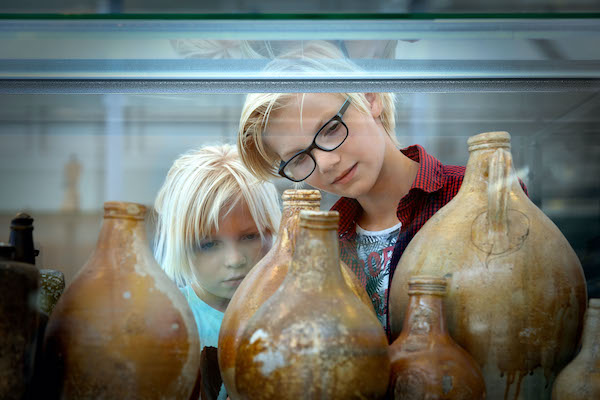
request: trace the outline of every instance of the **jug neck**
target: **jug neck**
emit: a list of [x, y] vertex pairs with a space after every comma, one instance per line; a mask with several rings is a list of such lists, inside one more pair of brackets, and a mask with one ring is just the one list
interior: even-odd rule
[[471, 190], [479, 188], [481, 191], [492, 190], [500, 191], [504, 188], [511, 190], [515, 184], [518, 186], [518, 180], [514, 171], [511, 151], [510, 136], [507, 132], [487, 132], [472, 137], [468, 139], [468, 148], [470, 153], [462, 186]]
[[441, 336], [448, 335], [444, 315], [443, 300], [446, 290], [446, 280], [442, 278], [419, 276], [409, 279], [409, 299], [408, 308], [404, 322], [404, 329], [406, 336]]
[[145, 206], [136, 203], [116, 202], [106, 202], [104, 205], [104, 217], [97, 244], [96, 252], [111, 254], [111, 259], [115, 260], [117, 264], [122, 266], [129, 265], [135, 265], [135, 263], [119, 262], [122, 261], [118, 257], [114, 257], [114, 253], [120, 253], [121, 250], [126, 250], [133, 249], [129, 256], [134, 257], [148, 251], [145, 226], [144, 220], [147, 210]]
[[38, 251], [34, 249], [33, 234], [33, 218], [29, 215], [25, 213], [19, 213], [11, 220], [9, 242], [15, 249], [13, 259], [16, 261], [22, 262], [30, 264], [35, 264], [35, 258], [38, 254]]
[[339, 257], [339, 248], [337, 234], [337, 228], [339, 217], [338, 212], [314, 211], [308, 211], [304, 210], [300, 212], [299, 231], [295, 249], [286, 279], [290, 279], [300, 290], [309, 291], [334, 293], [336, 287], [343, 285], [343, 278], [341, 273]]
[[302, 210], [317, 211], [320, 209], [321, 194], [318, 190], [290, 190], [285, 190], [282, 196], [283, 206], [282, 217], [276, 241], [273, 247], [280, 248], [284, 248], [293, 254], [296, 238], [298, 233], [299, 219], [299, 215]]

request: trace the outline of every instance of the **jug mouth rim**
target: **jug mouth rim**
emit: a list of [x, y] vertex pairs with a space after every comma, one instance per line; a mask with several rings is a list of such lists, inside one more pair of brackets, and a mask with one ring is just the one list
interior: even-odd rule
[[320, 190], [300, 189], [286, 189], [282, 195], [282, 200], [285, 202], [295, 201], [314, 202], [320, 202], [322, 198]]
[[422, 294], [426, 294], [443, 296], [446, 294], [447, 286], [447, 279], [443, 277], [430, 275], [416, 275], [409, 278], [408, 283], [408, 295]]
[[496, 131], [492, 132], [486, 132], [482, 133], [469, 137], [467, 141], [468, 149], [470, 151], [486, 148], [510, 148], [511, 137], [509, 133], [504, 131]]
[[302, 227], [318, 229], [337, 229], [339, 221], [339, 213], [336, 211], [323, 211], [301, 210], [300, 213], [300, 226]]
[[104, 203], [104, 218], [126, 218], [138, 220], [144, 220], [147, 212], [147, 207], [138, 203], [128, 202], [112, 201], [108, 201]]

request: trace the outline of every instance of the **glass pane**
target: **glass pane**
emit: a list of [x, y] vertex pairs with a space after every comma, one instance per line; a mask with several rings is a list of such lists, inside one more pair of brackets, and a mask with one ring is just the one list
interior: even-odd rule
[[[0, 186], [0, 227], [4, 227], [7, 239], [9, 219], [19, 210], [28, 210], [35, 218], [34, 238], [41, 250], [40, 265], [64, 269], [68, 282], [86, 260], [95, 244], [100, 223], [102, 203], [107, 200], [133, 201], [151, 205], [174, 159], [189, 149], [211, 143], [235, 142], [244, 95], [155, 95], [13, 95], [0, 97]], [[425, 93], [397, 94], [396, 134], [402, 146], [419, 144], [445, 164], [465, 165], [468, 155], [466, 141], [469, 136], [486, 131], [504, 130], [511, 133], [514, 162], [520, 177], [527, 185], [531, 199], [556, 223], [576, 251], [585, 269], [591, 297], [600, 297], [598, 243], [600, 236], [600, 119], [600, 92], [565, 92], [543, 93], [518, 92], [506, 93]], [[290, 182], [276, 177], [276, 184], [280, 191], [293, 186]], [[325, 193], [322, 209], [329, 208], [337, 199]]]
[[[408, 80], [436, 79], [441, 80], [486, 79], [551, 79], [560, 78], [597, 79], [600, 75], [600, 19], [489, 19], [386, 19], [378, 20], [362, 19], [182, 20], [0, 20], [0, 79], [17, 80], [41, 79], [108, 80], [126, 85], [133, 80], [172, 80], [204, 82], [205, 88], [197, 91], [212, 92], [205, 82], [244, 82], [260, 80], [264, 86], [275, 90], [281, 81], [297, 81], [301, 79]], [[316, 46], [324, 47], [326, 56], [318, 58], [322, 72], [306, 71], [301, 64]], [[274, 65], [270, 62], [276, 56], [285, 57]], [[140, 84], [135, 90], [144, 91], [144, 86]], [[354, 63], [348, 67], [346, 60]]]

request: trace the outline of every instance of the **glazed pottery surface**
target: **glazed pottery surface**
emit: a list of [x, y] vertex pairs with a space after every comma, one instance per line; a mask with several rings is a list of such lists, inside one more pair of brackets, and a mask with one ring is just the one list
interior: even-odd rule
[[444, 276], [448, 278], [448, 292], [445, 301], [446, 318], [451, 336], [478, 361], [485, 377], [488, 399], [548, 399], [555, 376], [573, 356], [581, 333], [587, 295], [584, 275], [578, 258], [565, 238], [548, 217], [532, 203], [522, 189], [513, 169], [509, 134], [505, 132], [490, 132], [471, 137], [468, 142], [470, 155], [463, 183], [458, 194], [429, 220], [411, 241], [400, 260], [393, 278], [390, 295], [390, 320], [393, 338], [400, 333], [408, 301], [407, 284], [409, 277], [415, 275]]
[[[249, 273], [237, 289], [226, 310], [220, 330], [218, 348], [219, 366], [223, 380], [230, 398], [234, 400], [238, 398], [235, 382], [236, 352], [246, 325], [248, 321], [265, 301], [279, 288], [288, 272], [288, 268], [295, 248], [295, 243], [299, 228], [299, 213], [303, 210], [319, 211], [321, 196], [319, 190], [286, 190], [283, 194], [283, 214], [277, 239], [272, 248], [265, 256]], [[372, 309], [371, 301], [359, 281], [354, 274], [344, 263], [340, 262], [343, 276], [346, 283], [361, 300]]]
[[133, 203], [106, 202], [104, 206], [105, 214], [96, 249], [88, 261], [61, 297], [50, 317], [45, 338], [44, 371], [47, 375], [48, 385], [53, 385], [53, 393], [64, 399], [188, 399], [196, 381], [200, 364], [200, 349], [199, 338], [193, 315], [185, 299], [172, 281], [162, 272], [149, 249], [144, 226], [145, 206]]
[[445, 323], [442, 299], [446, 291], [446, 280], [441, 278], [422, 276], [411, 277], [409, 284], [409, 301], [402, 332], [390, 347], [391, 375], [390, 393], [394, 400], [414, 400], [418, 399], [441, 400], [485, 400], [485, 383], [480, 369], [476, 361], [449, 336]]
[[389, 361], [387, 341], [383, 329], [373, 311], [366, 305], [348, 288], [341, 275], [337, 233], [338, 213], [332, 212], [301, 211], [300, 216], [300, 230], [289, 271], [284, 281], [274, 294], [263, 304], [248, 322], [241, 339], [236, 361], [236, 386], [241, 397], [245, 399], [291, 399], [377, 399], [385, 395], [389, 377]]
[[555, 381], [552, 396], [552, 400], [577, 400], [600, 399], [600, 299], [590, 299], [588, 308], [586, 314], [581, 350], [575, 359], [568, 364], [560, 373]]

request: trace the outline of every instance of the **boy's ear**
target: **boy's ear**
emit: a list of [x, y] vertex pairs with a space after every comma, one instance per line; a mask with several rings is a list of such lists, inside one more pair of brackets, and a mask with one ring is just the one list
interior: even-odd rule
[[381, 96], [380, 96], [375, 93], [366, 93], [365, 96], [370, 105], [371, 116], [372, 115], [374, 119], [378, 119], [380, 116], [382, 112], [382, 105]]

